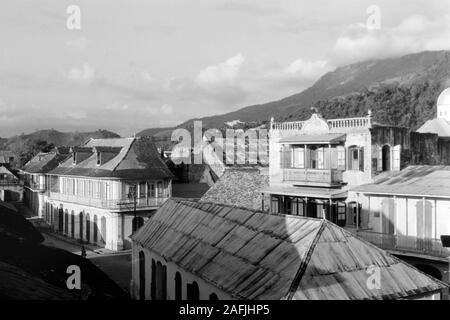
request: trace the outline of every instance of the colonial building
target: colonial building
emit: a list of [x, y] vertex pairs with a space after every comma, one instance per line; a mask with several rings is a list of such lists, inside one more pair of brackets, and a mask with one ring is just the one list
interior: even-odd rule
[[450, 235], [450, 166], [412, 166], [387, 178], [377, 179], [374, 183], [357, 187], [349, 192], [356, 195], [361, 208], [361, 218], [362, 222], [358, 231], [359, 236], [401, 257], [405, 260], [438, 279], [448, 281], [448, 258], [450, 254], [450, 250], [442, 246], [441, 235]]
[[[286, 299], [291, 300], [423, 299], [440, 299], [441, 291], [446, 287], [443, 283], [428, 276], [375, 246], [369, 244], [326, 220], [284, 215], [278, 215], [231, 206], [174, 199], [169, 199], [145, 225], [132, 235], [133, 245], [132, 258], [132, 293], [136, 299], [173, 300], [215, 300], [219, 299], [270, 300]], [[372, 283], [371, 274], [377, 275]]]
[[13, 202], [22, 200], [23, 191], [23, 187], [19, 180], [19, 177], [11, 171], [5, 166], [0, 165], [0, 200], [3, 201], [13, 201]]
[[172, 175], [161, 158], [152, 142], [144, 138], [117, 138], [115, 139], [91, 139], [82, 146], [65, 149], [59, 148], [47, 154], [40, 154], [31, 160], [22, 170], [26, 186], [25, 201], [58, 232], [83, 242], [90, 243], [112, 250], [131, 248], [129, 236], [171, 196], [171, 185]]
[[47, 173], [55, 168], [64, 160], [70, 156], [70, 149], [66, 147], [58, 147], [47, 153], [42, 152], [38, 154], [29, 161], [25, 165], [20, 171], [20, 177], [24, 184], [23, 200], [25, 205], [29, 208], [34, 215], [40, 218], [45, 218], [47, 222], [52, 223], [50, 215], [45, 216], [46, 212], [45, 210], [48, 199], [48, 180]]
[[401, 157], [402, 151], [408, 144], [407, 128], [390, 127], [372, 123], [370, 111], [368, 117], [346, 119], [326, 120], [316, 113], [307, 121], [299, 122], [279, 123], [271, 122], [270, 139], [269, 145], [270, 151], [269, 171], [270, 187], [261, 191], [266, 195], [270, 195], [270, 212], [292, 215], [297, 215], [316, 218], [325, 218], [341, 226], [357, 226], [357, 207], [348, 196], [348, 191], [351, 187], [372, 182], [373, 177], [384, 172], [399, 171], [402, 167]]
[[326, 120], [316, 113], [307, 122], [271, 123], [270, 140], [270, 186], [261, 191], [271, 197], [269, 210], [274, 213], [324, 218], [397, 255], [434, 277], [447, 280], [449, 251], [442, 247], [440, 236], [450, 234], [450, 221], [447, 217], [450, 207], [447, 199], [450, 194], [447, 189], [450, 159], [450, 139], [446, 132], [450, 132], [450, 90], [446, 90], [438, 99], [438, 118], [428, 122], [417, 132], [411, 132], [406, 128], [384, 126], [373, 122], [370, 114], [362, 118]]

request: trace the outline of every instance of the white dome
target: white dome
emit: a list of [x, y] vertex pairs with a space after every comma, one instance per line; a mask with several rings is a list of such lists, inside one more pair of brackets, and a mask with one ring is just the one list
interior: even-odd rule
[[450, 106], [450, 88], [446, 88], [439, 96], [437, 102], [437, 106]]

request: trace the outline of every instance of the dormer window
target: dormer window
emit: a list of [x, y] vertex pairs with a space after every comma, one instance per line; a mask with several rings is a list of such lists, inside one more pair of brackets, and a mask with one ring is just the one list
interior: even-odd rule
[[99, 151], [98, 150], [96, 154], [97, 156], [97, 166], [100, 166], [101, 164], [101, 152]]
[[72, 162], [74, 166], [75, 164], [76, 166], [76, 152], [73, 152]]

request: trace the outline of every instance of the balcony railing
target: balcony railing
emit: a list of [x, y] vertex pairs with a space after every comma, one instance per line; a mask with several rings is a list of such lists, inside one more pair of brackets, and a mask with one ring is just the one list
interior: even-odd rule
[[[50, 192], [49, 195], [51, 200], [55, 200], [93, 207], [110, 210], [117, 211], [134, 211], [134, 200], [129, 198], [119, 199], [99, 199], [83, 197], [58, 193], [54, 192]], [[169, 198], [163, 197], [157, 198], [136, 198], [136, 210], [151, 209], [155, 209], [161, 206]]]
[[0, 182], [0, 186], [14, 186], [21, 185], [21, 182], [19, 180], [15, 179], [1, 179]]
[[331, 169], [283, 169], [283, 178], [284, 182], [299, 183], [304, 183], [302, 182], [311, 183], [318, 183], [322, 184], [335, 185], [343, 183], [343, 173], [341, 170]]
[[[336, 119], [326, 120], [328, 124], [331, 129], [339, 129], [362, 128], [371, 128], [372, 124], [371, 115], [365, 117], [354, 118], [340, 119]], [[296, 121], [292, 122], [271, 122], [271, 130], [282, 131], [300, 131], [305, 123], [305, 121]]]
[[443, 247], [441, 241], [437, 239], [423, 239], [411, 236], [399, 235], [394, 235], [379, 233], [364, 231], [358, 231], [357, 234], [362, 238], [370, 242], [383, 249], [387, 250], [431, 256], [439, 258], [446, 258], [450, 256], [450, 250]]

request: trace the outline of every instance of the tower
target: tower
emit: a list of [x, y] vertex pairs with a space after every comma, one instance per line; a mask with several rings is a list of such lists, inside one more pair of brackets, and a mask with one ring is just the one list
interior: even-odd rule
[[440, 95], [437, 102], [437, 118], [442, 118], [450, 122], [450, 88], [446, 88]]

